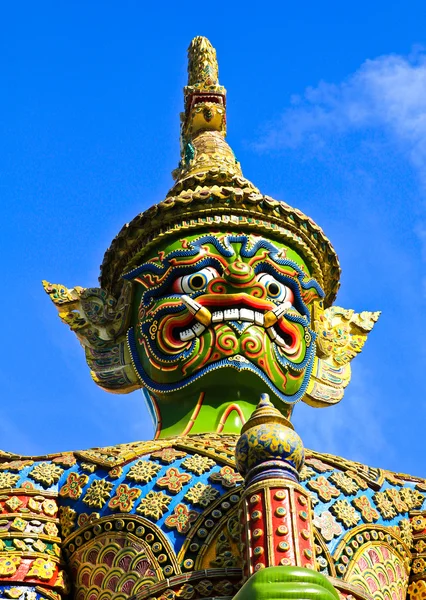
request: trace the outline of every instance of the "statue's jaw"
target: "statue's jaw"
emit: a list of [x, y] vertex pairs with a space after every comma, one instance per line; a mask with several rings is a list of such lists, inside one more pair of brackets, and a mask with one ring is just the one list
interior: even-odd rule
[[[226, 357], [222, 352], [217, 360], [214, 352], [210, 361], [195, 369], [190, 374], [184, 375], [190, 370], [179, 366], [179, 361], [169, 367], [178, 369], [181, 376], [173, 381], [168, 375], [167, 370], [162, 371], [161, 368], [153, 368], [153, 360], [142, 352], [132, 328], [128, 335], [128, 344], [134, 366], [142, 382], [143, 386], [155, 394], [166, 396], [185, 390], [188, 394], [192, 394], [192, 388], [197, 382], [197, 388], [207, 388], [211, 385], [214, 389], [222, 387], [224, 375], [230, 396], [237, 398], [242, 394], [248, 398], [253, 395], [253, 404], [258, 400], [258, 393], [252, 393], [253, 377], [248, 377], [248, 373], [254, 375], [259, 385], [260, 393], [268, 389], [281, 402], [287, 405], [293, 405], [302, 398], [307, 388], [311, 373], [314, 357], [314, 344], [311, 344], [305, 353], [303, 363], [295, 368], [279, 356], [279, 351], [272, 348], [272, 342], [268, 340], [269, 347], [267, 352], [261, 342], [248, 332], [240, 337], [241, 343], [236, 345], [234, 350], [230, 345]], [[242, 346], [245, 350], [250, 343], [253, 347], [254, 358], [247, 358], [248, 351], [239, 351]], [[239, 339], [227, 325], [228, 341]], [[202, 361], [202, 356], [195, 351], [195, 360]], [[215, 371], [214, 383], [209, 375]], [[235, 370], [239, 373], [239, 377], [235, 379]], [[247, 385], [243, 382], [246, 377]], [[222, 334], [226, 339], [226, 332]]]

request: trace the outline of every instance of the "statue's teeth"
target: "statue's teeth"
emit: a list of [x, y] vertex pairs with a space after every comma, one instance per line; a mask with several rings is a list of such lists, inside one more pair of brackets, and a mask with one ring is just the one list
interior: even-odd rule
[[255, 310], [254, 316], [254, 320], [255, 324], [262, 326], [264, 325], [264, 317], [263, 313], [256, 311]]
[[192, 326], [192, 330], [198, 338], [204, 331], [205, 331], [206, 327], [200, 323], [198, 322]]
[[240, 310], [240, 320], [245, 321], [254, 322], [254, 311], [249, 309], [243, 308], [241, 309]]
[[222, 311], [214, 311], [216, 312], [212, 313], [212, 322], [214, 323], [221, 322], [224, 320], [224, 316]]
[[269, 336], [272, 340], [276, 340], [277, 336], [277, 334], [273, 327], [270, 327], [266, 329], [266, 330]]
[[193, 330], [192, 329], [188, 329], [186, 330], [181, 332], [180, 335], [180, 339], [185, 342], [190, 340], [194, 338], [195, 336], [195, 334]]
[[224, 312], [224, 319], [227, 320], [239, 320], [240, 316], [239, 315], [239, 310], [237, 309], [226, 309]]

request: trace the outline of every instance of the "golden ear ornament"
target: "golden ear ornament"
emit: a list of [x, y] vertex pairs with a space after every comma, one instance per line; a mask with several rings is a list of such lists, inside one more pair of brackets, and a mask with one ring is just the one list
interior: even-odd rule
[[344, 390], [351, 380], [351, 370], [350, 363], [361, 351], [369, 333], [372, 330], [381, 313], [365, 311], [357, 313], [353, 310], [335, 306], [324, 309], [316, 305], [313, 312], [313, 328], [317, 335], [316, 342], [317, 352], [309, 385], [303, 401], [308, 404], [315, 407], [324, 407], [336, 404], [343, 398]]

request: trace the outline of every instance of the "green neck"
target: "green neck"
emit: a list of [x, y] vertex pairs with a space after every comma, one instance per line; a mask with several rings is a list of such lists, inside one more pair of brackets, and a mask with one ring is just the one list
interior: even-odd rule
[[[190, 434], [207, 433], [239, 434], [242, 426], [249, 418], [255, 409], [259, 401], [260, 393], [271, 392], [260, 379], [253, 374], [245, 372], [239, 372], [232, 369], [222, 369], [219, 374], [215, 371], [204, 376], [200, 381], [190, 385], [177, 392], [162, 395], [146, 394], [148, 400], [157, 415], [158, 423], [155, 438], [164, 438]], [[292, 407], [276, 399], [274, 403], [284, 416], [290, 419]]]

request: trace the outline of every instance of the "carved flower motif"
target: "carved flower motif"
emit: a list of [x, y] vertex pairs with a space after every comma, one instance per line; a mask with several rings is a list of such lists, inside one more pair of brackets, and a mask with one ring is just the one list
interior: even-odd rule
[[41, 558], [37, 558], [32, 564], [30, 569], [25, 577], [35, 577], [46, 581], [50, 580], [53, 576], [55, 572], [55, 564], [49, 560], [45, 560]]
[[406, 487], [399, 490], [400, 497], [405, 503], [409, 509], [421, 508], [425, 499], [424, 495], [415, 490], [410, 488]]
[[418, 532], [423, 531], [426, 527], [426, 517], [420, 515], [415, 517], [411, 521], [414, 531]]
[[316, 471], [321, 473], [333, 470], [330, 466], [317, 459], [313, 458], [306, 458], [306, 463], [313, 467]]
[[413, 582], [408, 588], [408, 590], [411, 600], [424, 600], [426, 597], [426, 580], [419, 580]]
[[0, 489], [3, 488], [10, 488], [15, 486], [20, 477], [20, 475], [14, 475], [10, 473], [0, 473]]
[[340, 496], [340, 492], [335, 486], [331, 485], [327, 479], [322, 475], [317, 478], [317, 479], [309, 481], [307, 485], [311, 490], [315, 491], [322, 500], [326, 502], [330, 501], [333, 497], [336, 498]]
[[158, 492], [150, 491], [141, 501], [139, 505], [135, 511], [145, 516], [150, 517], [156, 520], [160, 519], [167, 510], [168, 505], [171, 501], [171, 497], [168, 496], [162, 492]]
[[50, 522], [46, 522], [44, 526], [44, 532], [48, 535], [53, 537], [57, 537], [58, 535], [58, 530], [57, 526], [54, 523]]
[[393, 504], [397, 512], [402, 513], [408, 512], [408, 507], [401, 497], [400, 494], [399, 490], [394, 488], [391, 488], [386, 490], [386, 492], [388, 496]]
[[396, 516], [396, 511], [392, 503], [387, 496], [385, 492], [377, 492], [373, 497], [376, 505], [379, 511], [384, 519], [390, 519]]
[[77, 523], [79, 527], [83, 527], [89, 523], [93, 523], [94, 522], [100, 518], [100, 514], [97, 512], [93, 512], [89, 514], [85, 513], [80, 513], [77, 519]]
[[305, 481], [310, 478], [316, 474], [314, 470], [308, 466], [304, 465], [301, 470], [299, 474], [299, 477], [300, 481]]
[[351, 495], [356, 493], [359, 489], [358, 484], [350, 477], [342, 472], [338, 471], [330, 475], [329, 479], [341, 490], [345, 493]]
[[207, 507], [211, 502], [213, 502], [220, 492], [214, 488], [210, 485], [208, 485], [198, 482], [197, 484], [190, 488], [190, 490], [186, 493], [184, 497], [194, 505], [198, 505], [203, 507]]
[[237, 483], [243, 481], [243, 479], [240, 474], [236, 472], [232, 467], [228, 466], [223, 466], [219, 472], [212, 473], [209, 477], [211, 481], [219, 483], [226, 488], [230, 488], [235, 487]]
[[89, 479], [87, 475], [83, 474], [81, 475], [75, 472], [71, 472], [68, 476], [67, 480], [65, 484], [61, 489], [59, 493], [61, 497], [68, 497], [75, 500], [79, 498], [82, 492], [82, 488], [86, 485]]
[[200, 475], [209, 470], [216, 465], [215, 461], [207, 457], [196, 454], [187, 458], [182, 462], [182, 466], [188, 470], [198, 475]]
[[186, 452], [179, 451], [172, 448], [164, 448], [164, 449], [154, 452], [151, 454], [150, 458], [157, 458], [161, 462], [165, 464], [170, 464], [179, 458], [186, 456]]
[[122, 467], [118, 466], [111, 468], [108, 474], [111, 479], [117, 479], [121, 476], [123, 471]]
[[349, 504], [347, 500], [337, 500], [329, 509], [336, 515], [336, 518], [344, 524], [346, 528], [356, 525], [360, 519], [359, 513]]
[[172, 467], [167, 470], [165, 475], [161, 478], [157, 480], [156, 485], [162, 488], [166, 488], [173, 493], [177, 493], [181, 491], [183, 485], [190, 481], [192, 477], [190, 474], [180, 472], [176, 467]]
[[58, 507], [56, 503], [53, 499], [46, 499], [42, 504], [42, 508], [44, 513], [49, 516], [55, 516], [58, 510]]
[[71, 508], [67, 506], [61, 506], [59, 512], [59, 519], [63, 536], [66, 538], [73, 530], [75, 526], [76, 511]]
[[149, 483], [161, 468], [161, 466], [150, 461], [140, 460], [132, 466], [126, 477], [138, 483]]
[[33, 512], [40, 513], [42, 510], [42, 503], [38, 501], [37, 502], [34, 498], [30, 498], [28, 502], [27, 507]]
[[32, 465], [34, 461], [30, 460], [14, 460], [16, 461], [5, 462], [7, 463], [2, 463], [0, 466], [0, 470], [20, 471], [21, 470], [27, 466], [28, 466]]
[[193, 504], [204, 507], [204, 508], [213, 502], [217, 497], [219, 493], [213, 486], [198, 482], [185, 494], [185, 499]]
[[357, 498], [356, 497], [353, 501], [354, 506], [361, 511], [361, 515], [364, 521], [370, 523], [377, 520], [379, 518], [379, 514], [372, 506], [368, 497], [364, 495]]
[[109, 501], [108, 505], [111, 509], [115, 510], [119, 510], [122, 512], [129, 512], [133, 509], [134, 501], [141, 495], [141, 490], [135, 488], [131, 488], [125, 484], [120, 484], [117, 488], [115, 496]]
[[88, 505], [94, 507], [101, 508], [109, 497], [111, 491], [113, 487], [113, 484], [103, 479], [95, 479], [90, 486], [86, 492], [85, 496], [83, 498], [83, 502]]
[[413, 573], [417, 574], [421, 573], [425, 571], [426, 565], [426, 561], [422, 558], [417, 558], [413, 561], [412, 565], [412, 569]]
[[7, 508], [12, 512], [16, 512], [17, 509], [23, 505], [23, 503], [18, 497], [14, 496], [10, 498], [4, 503]]
[[315, 515], [313, 522], [315, 526], [319, 529], [322, 535], [326, 541], [331, 541], [335, 536], [339, 536], [342, 532], [342, 528], [336, 521], [333, 515], [329, 511], [325, 511], [319, 515]]
[[166, 518], [165, 523], [169, 528], [176, 528], [179, 533], [187, 533], [190, 528], [192, 522], [196, 520], [198, 516], [198, 512], [191, 510], [189, 510], [187, 506], [181, 503], [179, 503], [175, 508], [173, 514]]
[[34, 480], [48, 487], [58, 482], [60, 477], [65, 470], [51, 462], [44, 462], [36, 465], [29, 473], [29, 477]]
[[20, 557], [16, 556], [0, 556], [0, 575], [9, 576], [13, 575], [16, 571], [21, 561]]
[[76, 464], [76, 459], [72, 453], [67, 453], [60, 456], [56, 457], [52, 459], [52, 462], [60, 464], [65, 466], [70, 467]]

